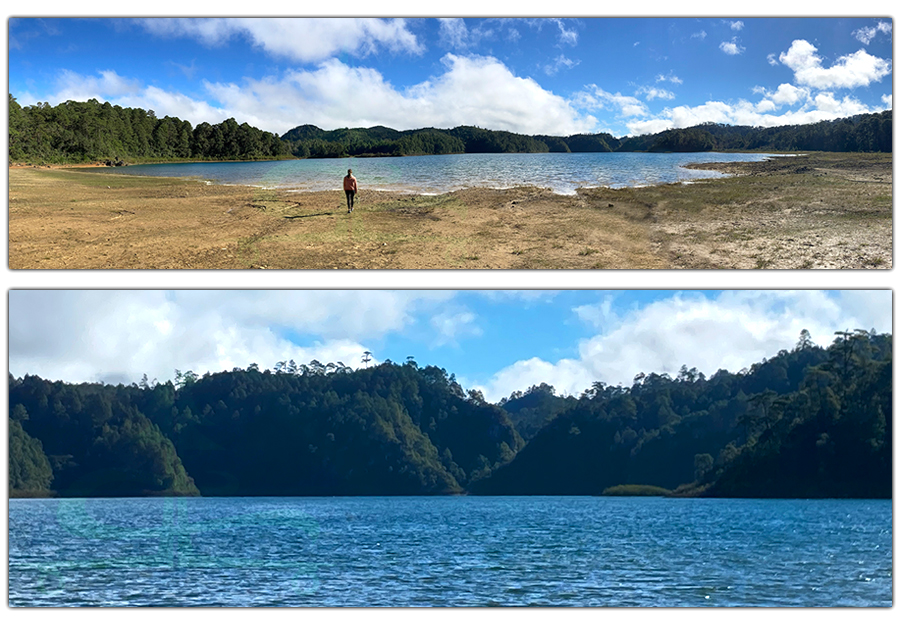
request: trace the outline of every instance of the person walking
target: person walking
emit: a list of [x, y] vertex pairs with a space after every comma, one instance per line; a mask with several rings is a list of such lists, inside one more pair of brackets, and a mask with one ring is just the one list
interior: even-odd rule
[[343, 179], [343, 186], [347, 200], [348, 212], [350, 214], [353, 210], [355, 196], [358, 190], [358, 186], [357, 179], [352, 174], [352, 169], [348, 169], [347, 175]]

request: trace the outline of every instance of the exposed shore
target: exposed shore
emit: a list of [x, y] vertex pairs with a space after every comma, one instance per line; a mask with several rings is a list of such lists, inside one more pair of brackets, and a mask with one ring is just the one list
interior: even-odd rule
[[9, 167], [9, 268], [14, 269], [629, 269], [729, 269], [892, 268], [892, 154], [842, 154], [816, 153], [805, 156], [776, 158], [763, 162], [703, 166], [737, 174], [728, 178], [633, 189], [588, 189], [568, 197], [529, 187], [508, 190], [468, 189], [437, 196], [417, 196], [364, 190], [352, 215], [347, 213], [342, 192], [296, 192], [216, 185], [187, 180], [86, 173], [65, 168]]

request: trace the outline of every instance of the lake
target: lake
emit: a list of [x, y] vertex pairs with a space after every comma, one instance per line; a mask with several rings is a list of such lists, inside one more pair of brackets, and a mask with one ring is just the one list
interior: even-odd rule
[[21, 499], [9, 500], [9, 601], [12, 606], [794, 606], [892, 606], [892, 504], [890, 500], [741, 500], [587, 497], [448, 497]]
[[684, 168], [685, 164], [709, 162], [763, 161], [774, 154], [682, 153], [675, 154], [623, 153], [527, 154], [475, 154], [428, 156], [332, 159], [300, 159], [276, 161], [187, 163], [91, 168], [84, 171], [138, 175], [191, 178], [219, 183], [314, 191], [341, 189], [341, 179], [351, 167], [360, 182], [360, 190], [368, 189], [428, 194], [444, 193], [467, 187], [509, 188], [520, 185], [530, 185], [572, 195], [578, 187], [606, 187], [617, 188], [692, 181], [701, 178], [723, 177], [721, 172]]

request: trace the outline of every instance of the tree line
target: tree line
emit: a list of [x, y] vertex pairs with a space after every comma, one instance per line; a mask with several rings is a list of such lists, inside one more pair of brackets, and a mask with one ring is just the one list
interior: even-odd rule
[[549, 420], [512, 462], [467, 489], [478, 494], [600, 494], [608, 488], [622, 485], [656, 486], [682, 495], [736, 497], [891, 497], [892, 408], [892, 337], [859, 330], [839, 333], [829, 348], [815, 346], [805, 331], [795, 347], [736, 374], [721, 370], [710, 377], [683, 366], [677, 377], [638, 373], [631, 386], [609, 386], [599, 381], [568, 408]]
[[68, 163], [125, 160], [132, 162], [143, 160], [255, 160], [290, 156], [289, 145], [275, 134], [263, 131], [246, 123], [238, 124], [232, 117], [215, 125], [204, 122], [194, 128], [190, 122], [167, 116], [159, 119], [152, 110], [115, 106], [92, 99], [85, 102], [67, 101], [54, 107], [44, 102], [22, 108], [10, 93], [9, 98], [9, 162]]
[[526, 135], [467, 126], [444, 129], [433, 128], [399, 131], [385, 127], [359, 128], [345, 128], [327, 131], [311, 125], [302, 125], [287, 132], [282, 138], [289, 143], [293, 154], [298, 157], [328, 157], [378, 155], [422, 155], [464, 153], [551, 153], [772, 151], [892, 152], [892, 111], [888, 111], [805, 125], [792, 125], [768, 128], [707, 123], [693, 127], [669, 130], [656, 134], [617, 138], [608, 133], [580, 134], [566, 136]]
[[396, 156], [477, 153], [547, 153], [768, 151], [892, 152], [892, 110], [811, 124], [765, 128], [707, 123], [689, 128], [668, 130], [657, 134], [617, 138], [608, 133], [580, 134], [565, 136], [527, 135], [463, 125], [450, 129], [426, 128], [400, 131], [386, 127], [344, 128], [328, 131], [309, 124], [293, 128], [281, 136], [229, 119], [214, 125], [204, 122], [194, 128], [189, 122], [168, 116], [159, 119], [152, 110], [115, 106], [92, 99], [85, 102], [67, 101], [54, 107], [44, 102], [22, 108], [9, 94], [9, 162], [64, 163], [124, 160], [131, 162], [153, 160], [253, 160], [290, 157], [309, 158], [357, 156]]
[[9, 488], [11, 496], [275, 495], [598, 494], [611, 487], [634, 485], [696, 496], [823, 497], [891, 497], [892, 432], [892, 336], [859, 330], [839, 333], [828, 348], [814, 345], [805, 332], [795, 347], [734, 374], [721, 369], [710, 377], [684, 365], [677, 376], [638, 373], [630, 387], [596, 382], [579, 397], [557, 395], [551, 385], [539, 384], [492, 405], [476, 390], [465, 391], [442, 367], [387, 363], [355, 370], [340, 364], [279, 362], [273, 371], [256, 366], [200, 376], [192, 372], [178, 372], [174, 382], [142, 381], [131, 386], [49, 381], [36, 376], [9, 377]]

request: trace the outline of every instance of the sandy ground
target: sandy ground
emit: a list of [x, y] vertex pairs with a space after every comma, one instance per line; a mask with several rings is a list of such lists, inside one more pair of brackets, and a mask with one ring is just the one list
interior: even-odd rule
[[888, 154], [813, 154], [758, 163], [731, 163], [722, 169], [738, 175], [723, 179], [636, 189], [589, 189], [569, 197], [530, 187], [507, 190], [470, 189], [432, 197], [363, 191], [352, 215], [347, 213], [342, 192], [296, 192], [215, 185], [195, 181], [92, 174], [68, 168], [11, 167], [9, 171], [9, 265], [10, 269], [549, 269], [892, 268], [892, 157]]

